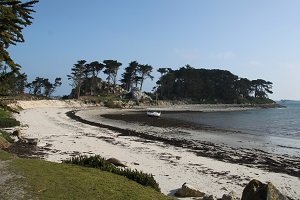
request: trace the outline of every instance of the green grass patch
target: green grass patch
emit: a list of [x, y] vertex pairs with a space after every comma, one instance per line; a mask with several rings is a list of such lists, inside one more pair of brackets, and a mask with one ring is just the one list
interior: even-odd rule
[[[9, 160], [13, 158], [15, 157], [11, 154], [7, 152], [0, 149], [0, 160]], [[0, 138], [1, 140], [1, 136]]]
[[0, 118], [0, 128], [6, 128], [11, 127], [20, 126], [20, 122], [13, 118]]
[[1, 137], [7, 141], [7, 142], [12, 143], [15, 141], [10, 137], [10, 134], [6, 133], [8, 132], [2, 131], [0, 129], [0, 137]]
[[[63, 164], [54, 163], [41, 160], [13, 158], [9, 169], [25, 178], [22, 179], [26, 186], [25, 190], [34, 200], [35, 198], [42, 199], [101, 199], [105, 200], [114, 199], [126, 199], [131, 200], [146, 199], [170, 199], [170, 198], [156, 191], [149, 187], [146, 187], [124, 177], [97, 169], [67, 164], [61, 163]], [[0, 159], [9, 157], [9, 155], [0, 151]]]
[[160, 192], [160, 189], [158, 184], [155, 180], [152, 174], [148, 174], [141, 171], [124, 168], [118, 168], [113, 165], [107, 161], [102, 157], [98, 155], [94, 156], [77, 156], [72, 158], [68, 160], [62, 161], [65, 163], [69, 163], [83, 166], [88, 167], [96, 168], [101, 170], [106, 171], [123, 176], [136, 182], [142, 185], [151, 187], [156, 190]]
[[0, 118], [10, 118], [11, 116], [10, 112], [7, 111], [0, 108]]
[[5, 110], [1, 108], [0, 109], [0, 128], [5, 128], [17, 126], [20, 126], [20, 122], [13, 118], [12, 117], [11, 112], [7, 111], [9, 110]]

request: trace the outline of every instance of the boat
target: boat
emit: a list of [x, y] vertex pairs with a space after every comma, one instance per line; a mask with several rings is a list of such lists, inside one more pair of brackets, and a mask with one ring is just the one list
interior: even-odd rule
[[151, 117], [160, 117], [161, 113], [161, 111], [154, 111], [148, 110], [147, 113], [148, 116]]

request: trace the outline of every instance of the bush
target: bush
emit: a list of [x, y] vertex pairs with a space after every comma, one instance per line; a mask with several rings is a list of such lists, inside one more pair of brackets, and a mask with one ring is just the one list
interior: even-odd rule
[[20, 122], [13, 118], [0, 118], [0, 128], [5, 128], [17, 126], [20, 126]]
[[102, 157], [98, 155], [94, 156], [78, 156], [62, 161], [65, 163], [74, 164], [87, 167], [97, 168], [101, 170], [106, 171], [123, 176], [124, 176], [140, 184], [145, 186], [149, 186], [156, 190], [160, 192], [160, 189], [158, 184], [155, 180], [152, 174], [148, 174], [141, 171], [129, 169], [121, 169], [116, 167], [112, 164], [107, 161]]

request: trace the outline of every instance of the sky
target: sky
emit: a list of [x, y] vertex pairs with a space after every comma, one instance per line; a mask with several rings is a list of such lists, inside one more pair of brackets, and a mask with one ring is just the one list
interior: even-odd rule
[[150, 64], [153, 68], [154, 81], [146, 80], [143, 90], [150, 91], [160, 75], [155, 71], [161, 67], [177, 69], [188, 64], [195, 68], [220, 69], [229, 70], [234, 74], [251, 80], [260, 78], [273, 82], [273, 94], [269, 97], [275, 100], [286, 99], [300, 100], [300, 1], [296, 0], [242, 0], [110, 0], [42, 0], [34, 6], [33, 24], [23, 30], [25, 41], [9, 48], [12, 58], [22, 66], [22, 71], [26, 73], [30, 82], [37, 76], [47, 78], [53, 81], [57, 77], [62, 77], [63, 85], [57, 89], [56, 95], [70, 94], [71, 87], [66, 75], [71, 73], [72, 66], [79, 60], [85, 60], [89, 62], [110, 59], [117, 60], [123, 64], [119, 72], [119, 77], [130, 61], [137, 61], [142, 64]]

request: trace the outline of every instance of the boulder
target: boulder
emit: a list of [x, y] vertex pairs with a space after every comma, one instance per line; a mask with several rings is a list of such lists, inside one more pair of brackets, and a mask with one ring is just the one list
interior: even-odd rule
[[180, 189], [179, 189], [175, 192], [175, 196], [180, 197], [202, 197], [206, 194], [202, 192], [201, 192], [198, 190], [193, 186], [189, 184], [185, 183], [184, 183]]
[[20, 130], [16, 130], [12, 132], [12, 136], [20, 137], [21, 133]]
[[132, 89], [131, 92], [132, 98], [136, 101], [140, 101], [148, 99], [151, 100], [151, 97], [150, 97], [143, 92], [137, 89]]
[[108, 161], [106, 162], [108, 162], [118, 167], [127, 167], [127, 166], [117, 159], [115, 158], [110, 158], [106, 160]]
[[222, 200], [239, 200], [239, 198], [238, 198], [236, 193], [233, 191], [232, 190], [229, 194], [225, 194], [222, 196]]
[[212, 195], [207, 195], [205, 194], [202, 199], [203, 200], [217, 200], [217, 198]]
[[279, 191], [272, 183], [269, 183], [265, 184], [257, 180], [253, 179], [247, 184], [243, 191], [241, 200], [286, 200], [287, 198], [282, 194]]

